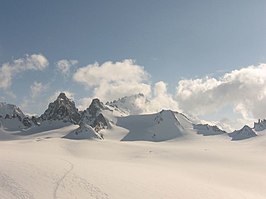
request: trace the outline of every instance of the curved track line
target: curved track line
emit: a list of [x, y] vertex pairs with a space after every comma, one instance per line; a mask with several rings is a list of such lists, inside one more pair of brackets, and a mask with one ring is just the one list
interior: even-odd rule
[[65, 173], [56, 183], [56, 185], [53, 193], [53, 197], [54, 199], [58, 198], [57, 193], [60, 186], [63, 181], [72, 170], [73, 170], [74, 166], [72, 163], [66, 160], [63, 161], [67, 162], [70, 166], [70, 167]]

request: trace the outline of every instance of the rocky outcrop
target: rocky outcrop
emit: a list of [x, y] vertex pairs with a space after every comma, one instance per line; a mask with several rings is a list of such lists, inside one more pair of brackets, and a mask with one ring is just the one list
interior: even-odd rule
[[246, 139], [257, 136], [257, 135], [249, 126], [245, 125], [242, 129], [238, 130], [233, 131], [235, 132], [229, 133], [229, 135], [232, 139], [233, 140], [241, 140]]
[[255, 131], [262, 131], [266, 129], [266, 121], [264, 118], [263, 120], [259, 119], [258, 122], [254, 122], [254, 127]]
[[198, 134], [200, 134], [204, 136], [208, 136], [215, 135], [225, 134], [226, 132], [220, 129], [216, 126], [212, 126], [208, 124], [193, 124], [193, 129], [195, 129], [196, 130]]

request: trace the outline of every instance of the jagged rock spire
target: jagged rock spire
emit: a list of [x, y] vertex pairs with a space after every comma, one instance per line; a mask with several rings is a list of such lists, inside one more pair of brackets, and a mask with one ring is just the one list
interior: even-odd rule
[[65, 93], [60, 93], [56, 100], [54, 102], [50, 103], [47, 110], [40, 116], [41, 120], [61, 120], [71, 122], [75, 124], [76, 124], [79, 122], [80, 118], [80, 112], [79, 114], [77, 107], [76, 109], [75, 103], [66, 96]]
[[84, 123], [89, 125], [93, 127], [94, 128], [99, 130], [103, 128], [107, 128], [109, 125], [109, 123], [102, 113], [102, 111], [107, 110], [111, 111], [108, 107], [103, 104], [98, 98], [94, 98], [96, 99], [93, 99], [89, 107], [82, 113], [82, 117], [81, 118], [80, 123]]

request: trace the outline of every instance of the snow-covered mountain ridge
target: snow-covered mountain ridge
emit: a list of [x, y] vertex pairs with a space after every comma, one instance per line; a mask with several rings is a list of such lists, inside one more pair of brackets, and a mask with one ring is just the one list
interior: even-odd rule
[[2, 126], [10, 130], [17, 130], [23, 128], [27, 128], [33, 125], [31, 124], [33, 123], [37, 123], [34, 116], [32, 119], [31, 119], [22, 112], [20, 108], [15, 105], [11, 104], [4, 103], [0, 102], [0, 127]]
[[[207, 124], [195, 123], [186, 116], [184, 114], [170, 110], [163, 110], [157, 113], [149, 114], [132, 114], [140, 111], [133, 101], [140, 100], [149, 103], [144, 95], [140, 94], [122, 98], [105, 104], [98, 99], [93, 99], [89, 107], [83, 111], [79, 111], [76, 107], [74, 101], [70, 100], [64, 93], [60, 93], [56, 100], [48, 105], [48, 107], [40, 117], [27, 117], [17, 106], [0, 102], [0, 127], [8, 131], [22, 131], [26, 134], [38, 133], [46, 129], [50, 129], [61, 128], [68, 125], [79, 125], [79, 128], [72, 132], [69, 136], [65, 135], [66, 138], [81, 139], [102, 139], [105, 137], [115, 138], [124, 141], [154, 141], [156, 142], [169, 140], [186, 138], [193, 139], [199, 136], [213, 136], [226, 135], [234, 140], [248, 139], [257, 135], [256, 131], [261, 131], [266, 128], [266, 124], [265, 120], [259, 120], [259, 122], [254, 124], [254, 130], [247, 126], [234, 132], [228, 133], [215, 126]], [[116, 131], [120, 132], [118, 135]]]

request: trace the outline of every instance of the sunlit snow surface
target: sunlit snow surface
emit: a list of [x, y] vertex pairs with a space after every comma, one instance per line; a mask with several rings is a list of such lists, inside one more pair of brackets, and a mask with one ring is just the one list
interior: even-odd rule
[[[123, 199], [150, 198], [155, 199], [159, 198], [188, 199], [200, 198], [209, 199], [240, 199], [244, 198], [253, 199], [264, 199], [266, 194], [266, 161], [265, 157], [266, 151], [266, 131], [256, 132], [258, 136], [247, 139], [232, 142], [230, 137], [223, 134], [219, 135], [205, 136], [198, 134], [189, 120], [181, 114], [169, 111], [163, 111], [159, 113], [141, 116], [118, 117], [112, 124], [111, 128], [103, 130], [97, 133], [88, 127], [81, 127], [58, 121], [48, 122], [40, 126], [21, 131], [11, 131], [0, 127], [0, 199], [33, 198], [37, 199], [58, 198], [70, 199], [105, 198]], [[96, 135], [101, 135], [104, 139], [90, 139]], [[66, 136], [71, 139], [62, 139]]]

